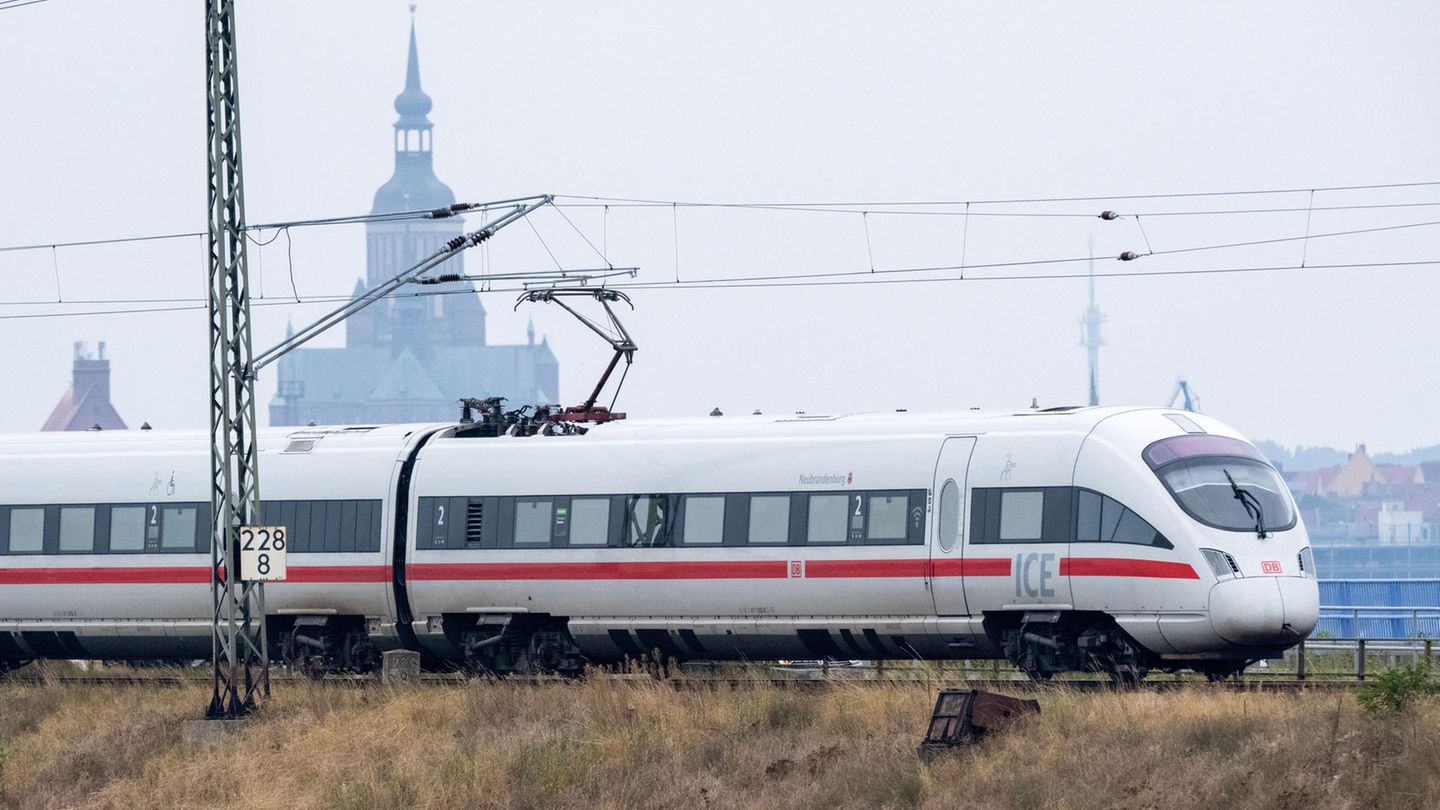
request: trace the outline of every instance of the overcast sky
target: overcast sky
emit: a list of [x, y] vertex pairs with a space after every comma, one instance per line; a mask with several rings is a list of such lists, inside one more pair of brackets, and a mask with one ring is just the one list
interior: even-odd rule
[[[1440, 4], [1154, 4], [524, 3], [424, 0], [416, 14], [424, 88], [434, 99], [436, 173], [465, 201], [542, 193], [724, 202], [947, 201], [1327, 187], [1440, 180]], [[641, 349], [618, 406], [636, 416], [767, 412], [1044, 406], [1084, 402], [1086, 372], [1077, 319], [1087, 303], [1084, 279], [981, 281], [978, 276], [1083, 273], [1084, 263], [894, 275], [926, 282], [810, 288], [636, 290], [628, 325]], [[1440, 266], [1103, 279], [1097, 283], [1108, 343], [1100, 355], [1104, 403], [1165, 404], [1184, 375], [1208, 412], [1258, 439], [1392, 451], [1439, 442]], [[1098, 273], [1440, 259], [1440, 226], [1116, 261], [1121, 250], [1156, 251], [1302, 235], [1440, 220], [1440, 206], [1306, 212], [1311, 194], [971, 206], [972, 216], [899, 216], [689, 208], [569, 208], [564, 211], [616, 265], [640, 265], [642, 282], [856, 271], [978, 263], [1081, 257], [1094, 238]], [[51, 0], [0, 14], [0, 246], [202, 230], [205, 216], [204, 6], [198, 2]], [[400, 0], [313, 2], [240, 0], [238, 27], [247, 213], [250, 223], [363, 213], [392, 169], [393, 98], [402, 88], [410, 12]], [[204, 427], [206, 418], [206, 332], [204, 311], [14, 319], [137, 305], [75, 306], [75, 299], [202, 298], [204, 243], [200, 239], [0, 254], [0, 430], [37, 430], [68, 384], [72, 342], [107, 340], [114, 367], [113, 401], [131, 426]], [[360, 227], [296, 230], [251, 254], [253, 281], [269, 303], [255, 310], [257, 352], [327, 308], [277, 305], [290, 292], [289, 267], [301, 296], [348, 293], [365, 269]], [[529, 315], [560, 357], [562, 398], [579, 402], [608, 358], [608, 349], [553, 308], [512, 308], [514, 293], [487, 295], [491, 342], [521, 342]], [[539, 270], [554, 265], [523, 224], [496, 237], [488, 258], [492, 270]], [[1313, 207], [1440, 201], [1439, 186], [1317, 193]], [[565, 267], [589, 267], [600, 260], [553, 210], [534, 223]], [[1107, 208], [1143, 215], [1144, 236], [1133, 218], [983, 216], [1001, 212], [1096, 214]], [[1161, 217], [1165, 212], [1300, 207], [1300, 212]], [[261, 416], [275, 386], [272, 373], [260, 379]]]

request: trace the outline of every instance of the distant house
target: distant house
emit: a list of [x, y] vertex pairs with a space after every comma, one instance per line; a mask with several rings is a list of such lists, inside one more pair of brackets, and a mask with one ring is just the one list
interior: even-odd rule
[[[345, 321], [346, 345], [340, 348], [300, 348], [278, 362], [277, 393], [269, 405], [270, 425], [361, 424], [455, 420], [460, 414], [458, 400], [464, 397], [505, 396], [513, 405], [558, 403], [558, 363], [544, 338], [537, 342], [532, 324], [525, 344], [489, 345], [486, 334], [486, 313], [472, 281], [464, 280], [407, 289], [421, 292], [394, 296], [374, 304]], [[394, 105], [399, 117], [394, 126], [394, 172], [375, 194], [372, 211], [377, 214], [445, 208], [456, 202], [453, 192], [434, 175], [430, 97], [421, 89], [418, 50], [412, 21], [405, 86]], [[377, 220], [366, 224], [367, 273], [354, 287], [353, 298], [391, 279], [463, 233], [460, 216], [440, 219]], [[434, 269], [433, 274], [464, 274], [463, 253]]]
[[1377, 464], [1368, 455], [1365, 444], [1360, 444], [1344, 465], [1327, 467], [1316, 470], [1298, 471], [1289, 477], [1293, 492], [1297, 495], [1304, 494], [1344, 498], [1356, 498], [1365, 494], [1371, 486], [1407, 487], [1425, 483], [1425, 474], [1421, 466]]
[[126, 425], [110, 401], [110, 362], [105, 356], [105, 344], [102, 340], [98, 345], [98, 352], [92, 356], [83, 342], [75, 342], [71, 386], [61, 398], [41, 429], [45, 431], [75, 431], [95, 429], [127, 429]]

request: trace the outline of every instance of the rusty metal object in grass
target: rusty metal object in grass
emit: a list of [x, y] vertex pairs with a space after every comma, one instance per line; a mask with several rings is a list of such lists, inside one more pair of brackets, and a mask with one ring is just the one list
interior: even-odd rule
[[926, 736], [918, 748], [919, 756], [927, 758], [959, 746], [975, 744], [991, 733], [1028, 714], [1038, 714], [1040, 710], [1038, 700], [1022, 699], [985, 691], [973, 690], [941, 690], [938, 694]]

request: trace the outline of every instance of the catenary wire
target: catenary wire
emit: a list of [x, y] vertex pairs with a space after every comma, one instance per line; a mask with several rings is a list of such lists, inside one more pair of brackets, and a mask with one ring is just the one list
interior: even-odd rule
[[[434, 217], [435, 211], [430, 209], [418, 211], [381, 213], [304, 219], [247, 225], [244, 229], [248, 232], [260, 232], [266, 230], [356, 224], [371, 224], [422, 219], [441, 221], [468, 213], [483, 212], [492, 207], [505, 207], [514, 201], [508, 200], [489, 203], [464, 211], [458, 211], [443, 217]], [[65, 248], [206, 237], [209, 233], [205, 231], [187, 231], [135, 236], [0, 246], [0, 253], [36, 250], [54, 248]]]
[[[918, 278], [874, 278], [866, 272], [864, 278], [831, 280], [726, 282], [722, 280], [651, 283], [613, 283], [605, 285], [612, 289], [685, 290], [789, 288], [858, 286], [890, 284], [1052, 281], [1090, 278], [1089, 273], [1004, 274], [957, 277], [945, 276]], [[1244, 274], [1295, 271], [1396, 269], [1440, 266], [1440, 259], [1356, 263], [1312, 264], [1303, 267], [1298, 264], [1164, 270], [1132, 270], [1096, 273], [1095, 279]], [[202, 302], [182, 305], [53, 313], [23, 313], [0, 316], [0, 320], [8, 320], [203, 311], [207, 307]], [[347, 295], [309, 297], [298, 302], [286, 299], [271, 299], [251, 302], [254, 307], [290, 307], [332, 304], [350, 299]], [[388, 299], [419, 298], [441, 295], [481, 294], [481, 290], [435, 290], [411, 292], [396, 292], [384, 297]], [[485, 292], [498, 293], [526, 292], [534, 286], [489, 287]], [[914, 268], [918, 271], [958, 270], [959, 265], [939, 267]], [[71, 302], [66, 305], [114, 303], [109, 301]], [[201, 299], [151, 299], [195, 302]], [[47, 301], [35, 304], [55, 304]]]
[[[901, 202], [786, 203], [736, 203], [626, 200], [628, 198], [584, 197], [573, 195], [557, 195], [557, 199], [575, 199], [596, 201], [575, 203], [551, 203], [558, 210], [564, 208], [653, 208], [673, 206], [818, 213], [855, 214], [849, 208], [868, 206], [870, 214], [890, 216], [986, 217], [995, 218], [1094, 218], [1098, 212], [1017, 212], [995, 211], [873, 210], [897, 206], [921, 206], [962, 208], [975, 205], [1023, 203], [1030, 200]], [[1128, 216], [1164, 217], [1188, 217], [1284, 213], [1376, 210], [1440, 206], [1440, 201], [1338, 205], [1167, 211], [1130, 211], [1121, 213]], [[247, 231], [353, 224], [362, 224], [430, 218], [429, 210], [308, 219], [250, 225]], [[36, 243], [0, 246], [0, 253], [206, 237], [202, 230], [123, 237]], [[1142, 198], [1138, 197], [1109, 196], [1090, 198], [1051, 198], [1037, 202], [1076, 202]], [[1436, 182], [1367, 186], [1336, 187], [1318, 190], [1387, 188], [1440, 185]], [[1301, 190], [1232, 192], [1236, 194], [1270, 194], [1297, 193]], [[1201, 196], [1208, 193], [1174, 195], [1151, 195], [1145, 198], [1156, 199]]]
[[[721, 284], [732, 285], [744, 283], [801, 282], [864, 276], [887, 276], [952, 271], [988, 270], [1090, 262], [1096, 257], [1087, 256], [969, 264], [929, 266], [729, 277], [718, 277], [659, 282], [632, 282], [622, 285], [631, 289], [646, 289], [677, 285]], [[1440, 220], [1348, 230], [1229, 243], [1189, 246], [1157, 251], [1143, 255], [1163, 256], [1292, 242], [1302, 240], [1332, 238], [1440, 225]], [[68, 302], [73, 303], [110, 304], [135, 303], [138, 299], [97, 299], [86, 302]], [[0, 306], [37, 305], [56, 305], [51, 301], [0, 302]], [[563, 269], [542, 238], [541, 243], [558, 268]], [[1159, 270], [1143, 273], [1149, 275], [1162, 275], [1170, 271]], [[144, 300], [204, 300], [200, 299], [139, 299]], [[303, 300], [296, 294], [296, 302]]]
[[[1331, 211], [1356, 211], [1432, 207], [1440, 206], [1440, 200], [1398, 203], [1344, 204], [1311, 207], [1303, 206], [1217, 209], [1147, 210], [1116, 212], [1126, 216], [1169, 217], [1191, 217], [1295, 213]], [[879, 216], [928, 217], [966, 217], [964, 205], [982, 205], [986, 203], [963, 203], [937, 202], [933, 203], [871, 203], [875, 208], [867, 212]], [[676, 202], [675, 206], [739, 210], [854, 215], [853, 204], [835, 204], [832, 208], [820, 203], [809, 206], [763, 203], [688, 203]], [[1004, 219], [1046, 218], [1091, 219], [1098, 217], [1097, 211], [1042, 212], [998, 211], [972, 211], [969, 216]], [[586, 209], [592, 208], [645, 209], [670, 208], [672, 203], [573, 203], [557, 202], [552, 205], [557, 208]], [[959, 210], [884, 210], [884, 206], [930, 205], [936, 208], [954, 208]]]
[[1255, 189], [1195, 192], [1156, 193], [985, 199], [938, 201], [881, 201], [746, 203], [723, 203], [563, 194], [554, 195], [558, 199], [577, 199], [598, 202], [641, 204], [658, 206], [681, 205], [693, 207], [746, 207], [791, 206], [841, 207], [871, 208], [881, 206], [910, 205], [933, 206], [938, 205], [961, 206], [967, 203], [985, 205], [1156, 199], [1201, 198], [1235, 196], [1253, 196], [1343, 191], [1378, 190], [1440, 186], [1440, 181], [1415, 181], [1395, 183], [1274, 189]]

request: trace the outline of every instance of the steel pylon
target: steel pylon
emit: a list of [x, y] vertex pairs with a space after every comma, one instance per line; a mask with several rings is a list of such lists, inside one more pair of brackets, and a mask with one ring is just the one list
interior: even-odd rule
[[209, 215], [208, 220], [208, 310], [209, 314], [212, 544], [211, 557], [212, 629], [212, 698], [205, 716], [212, 719], [238, 717], [254, 709], [257, 695], [269, 697], [269, 678], [262, 583], [239, 583], [239, 528], [259, 517], [258, 458], [251, 336], [250, 299], [247, 268], [234, 10], [234, 0], [206, 0], [208, 104]]

